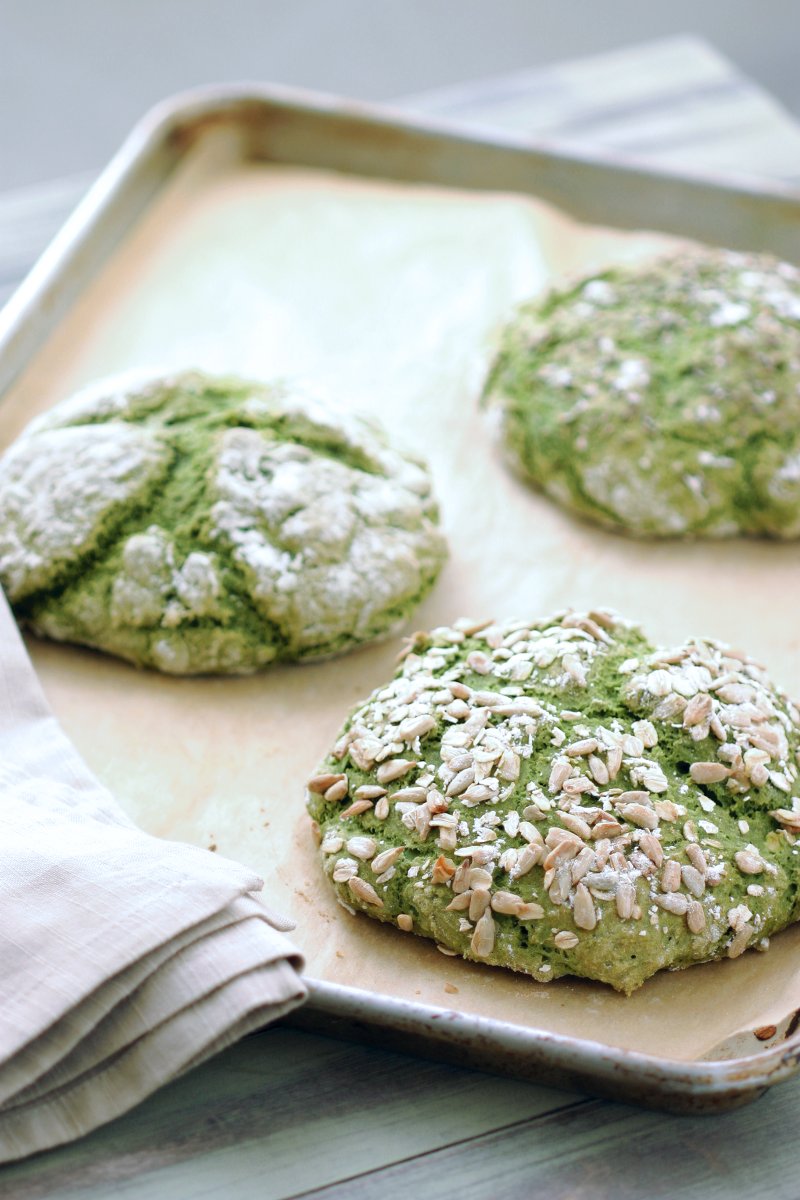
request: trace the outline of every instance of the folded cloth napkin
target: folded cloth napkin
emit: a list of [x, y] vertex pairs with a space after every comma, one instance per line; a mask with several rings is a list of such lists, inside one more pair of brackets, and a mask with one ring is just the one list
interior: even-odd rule
[[199, 848], [153, 838], [135, 827], [86, 767], [49, 710], [7, 604], [0, 593], [0, 1163], [74, 1139], [127, 1110], [167, 1081], [303, 1001], [302, 957], [282, 932], [290, 925], [268, 910], [257, 896], [263, 882], [249, 869]]

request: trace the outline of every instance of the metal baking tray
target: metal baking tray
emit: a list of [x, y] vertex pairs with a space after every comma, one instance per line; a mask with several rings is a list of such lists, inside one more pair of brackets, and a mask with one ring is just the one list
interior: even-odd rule
[[[354, 178], [480, 194], [533, 197], [576, 219], [622, 230], [654, 229], [671, 235], [772, 252], [794, 260], [800, 255], [800, 199], [786, 188], [752, 189], [571, 153], [506, 136], [478, 137], [428, 121], [406, 119], [397, 113], [288, 90], [249, 86], [203, 88], [161, 104], [139, 124], [0, 314], [0, 436], [7, 440], [32, 412], [32, 404], [49, 404], [60, 389], [53, 380], [54, 340], [68, 344], [92, 288], [101, 288], [94, 305], [103, 304], [103, 271], [111, 270], [116, 290], [140, 285], [129, 258], [126, 273], [114, 265], [117, 256], [186, 164], [210, 146], [220, 162], [283, 165]], [[794, 1008], [725, 1039], [697, 1059], [651, 1053], [572, 1033], [560, 1023], [509, 1021], [458, 1005], [433, 1004], [424, 988], [401, 995], [372, 986], [357, 963], [348, 980], [311, 977], [308, 1005], [290, 1018], [294, 1024], [532, 1080], [627, 1099], [673, 1111], [718, 1111], [745, 1103], [798, 1070], [800, 1039]], [[155, 778], [178, 776], [203, 740], [190, 690], [76, 649], [33, 644], [34, 659], [59, 717], [92, 766], [141, 820], [132, 793], [152, 789]], [[163, 720], [162, 698], [185, 718], [186, 742], [141, 781], [135, 772], [143, 742], [137, 725]], [[208, 681], [202, 703], [259, 706], [266, 685], [260, 677], [245, 681]], [[364, 692], [365, 681], [380, 682], [368, 651], [341, 663], [353, 674], [341, 711]], [[143, 820], [153, 832], [198, 837], [197, 830], [177, 817], [172, 825]], [[435, 949], [418, 947], [420, 975], [437, 973]], [[289, 668], [280, 677], [301, 691], [313, 668]], [[478, 972], [479, 990], [493, 987], [490, 969], [459, 963], [457, 968]], [[355, 940], [399, 935], [374, 924], [368, 933], [360, 927]], [[110, 735], [105, 726], [116, 711], [118, 728]], [[87, 338], [92, 334], [90, 308], [84, 315]], [[795, 944], [788, 933], [783, 962]], [[223, 827], [219, 848], [227, 853]]]

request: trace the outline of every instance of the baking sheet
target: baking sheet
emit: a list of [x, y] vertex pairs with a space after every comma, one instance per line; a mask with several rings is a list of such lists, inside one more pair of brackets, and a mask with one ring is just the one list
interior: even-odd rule
[[[433, 467], [452, 556], [438, 586], [413, 619], [415, 629], [451, 621], [458, 616], [542, 615], [557, 607], [609, 604], [642, 621], [655, 639], [671, 642], [697, 632], [726, 638], [764, 661], [789, 690], [800, 691], [800, 651], [793, 613], [797, 548], [764, 543], [642, 544], [584, 526], [514, 480], [487, 446], [486, 421], [475, 406], [496, 328], [513, 304], [564, 273], [654, 253], [668, 239], [587, 229], [528, 199], [371, 182], [310, 171], [240, 163], [232, 141], [208, 139], [190, 157], [2, 403], [0, 438], [5, 444], [31, 416], [85, 382], [117, 370], [192, 366], [263, 376], [301, 376], [343, 407], [377, 412], [397, 438], [427, 455]], [[566, 980], [548, 984], [443, 956], [431, 944], [340, 909], [322, 878], [304, 811], [303, 787], [350, 707], [391, 674], [397, 643], [369, 648], [331, 663], [280, 668], [244, 680], [177, 680], [159, 677], [80, 649], [31, 643], [34, 660], [52, 705], [86, 759], [137, 822], [156, 834], [194, 841], [246, 862], [265, 875], [270, 902], [294, 916], [311, 977], [679, 1060], [699, 1059], [742, 1030], [776, 1023], [800, 1005], [799, 927], [774, 939], [770, 953], [658, 976], [628, 1000], [598, 985]]]

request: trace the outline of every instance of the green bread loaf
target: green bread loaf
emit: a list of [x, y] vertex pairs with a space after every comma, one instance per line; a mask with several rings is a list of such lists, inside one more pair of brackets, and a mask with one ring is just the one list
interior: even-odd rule
[[766, 256], [697, 248], [639, 267], [610, 270], [522, 306], [505, 330], [485, 387], [485, 398], [500, 408], [504, 449], [519, 472], [563, 506], [608, 527], [640, 536], [701, 536], [719, 538], [741, 534], [788, 538], [800, 537], [800, 270]]
[[323, 866], [344, 906], [426, 937], [465, 958], [525, 972], [543, 983], [565, 975], [582, 976], [629, 994], [655, 972], [768, 947], [768, 936], [800, 917], [798, 748], [800, 743], [799, 711], [748, 657], [718, 642], [696, 638], [669, 650], [658, 649], [635, 627], [605, 610], [585, 614], [562, 612], [547, 620], [478, 625], [463, 622], [416, 636], [396, 676], [352, 713], [328, 758], [308, 785], [308, 804], [320, 842]]
[[380, 428], [362, 419], [336, 414], [291, 388], [188, 372], [135, 385], [106, 382], [59, 405], [33, 422], [0, 460], [0, 579], [19, 618], [37, 633], [106, 650], [132, 662], [176, 674], [249, 672], [276, 660], [308, 659], [336, 654], [389, 633], [401, 625], [435, 580], [446, 553], [428, 471], [421, 461], [392, 449]]

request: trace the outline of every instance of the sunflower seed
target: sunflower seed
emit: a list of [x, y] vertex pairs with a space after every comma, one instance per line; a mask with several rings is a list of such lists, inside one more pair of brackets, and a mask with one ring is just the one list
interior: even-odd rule
[[646, 832], [641, 834], [638, 844], [640, 848], [655, 867], [661, 867], [663, 860], [663, 849], [661, 844], [657, 837], [650, 833]]
[[800, 832], [800, 811], [796, 812], [794, 810], [782, 809], [770, 811], [770, 815], [780, 824], [791, 831]]
[[525, 845], [519, 853], [515, 863], [510, 872], [512, 878], [517, 879], [527, 874], [540, 860], [542, 853], [542, 847], [535, 844]]
[[458, 772], [451, 780], [446, 789], [446, 793], [448, 797], [458, 796], [468, 788], [474, 781], [475, 772], [473, 767], [468, 767]]
[[436, 727], [436, 720], [431, 716], [425, 715], [406, 719], [397, 727], [396, 736], [398, 740], [410, 743], [418, 738], [423, 737]]
[[528, 843], [543, 846], [543, 839], [541, 834], [534, 824], [524, 820], [519, 822], [518, 835], [524, 839]]
[[367, 771], [372, 768], [377, 757], [383, 748], [383, 743], [376, 738], [367, 736], [354, 739], [349, 748], [350, 757], [353, 763], [362, 770]]
[[333, 803], [341, 801], [347, 796], [349, 788], [347, 778], [344, 777], [331, 785], [325, 792], [324, 797], [325, 801], [329, 803]]
[[765, 864], [759, 853], [755, 850], [746, 849], [739, 851], [734, 854], [734, 860], [738, 868], [743, 874], [752, 875], [763, 873], [765, 869]]
[[627, 804], [631, 803], [651, 805], [650, 795], [645, 791], [640, 790], [636, 791], [622, 791], [614, 800], [614, 805]]
[[689, 901], [687, 897], [677, 892], [667, 892], [653, 896], [653, 902], [660, 907], [676, 915], [687, 915]]
[[492, 669], [492, 661], [483, 651], [475, 650], [469, 653], [466, 660], [467, 666], [474, 672], [478, 674], [483, 675], [490, 673]]
[[698, 898], [704, 894], [705, 890], [705, 880], [703, 875], [695, 867], [688, 865], [681, 866], [681, 876], [683, 884], [692, 895]]
[[332, 879], [336, 882], [346, 882], [358, 873], [358, 864], [355, 860], [348, 858], [340, 858], [335, 865], [332, 874]]
[[653, 748], [658, 742], [658, 734], [652, 723], [648, 720], [641, 720], [634, 722], [632, 728], [634, 735], [640, 739], [645, 749]]
[[620, 919], [628, 919], [632, 917], [636, 894], [635, 887], [631, 881], [626, 879], [621, 879], [618, 884], [616, 889], [615, 900], [617, 913]]
[[629, 757], [638, 758], [642, 756], [644, 749], [644, 745], [641, 739], [631, 734], [624, 734], [621, 740], [621, 746], [624, 754]]
[[656, 829], [658, 822], [658, 817], [653, 809], [640, 804], [626, 804], [620, 808], [621, 815], [628, 821], [638, 827], [650, 830]]
[[306, 785], [309, 791], [316, 794], [325, 794], [333, 785], [347, 779], [345, 775], [341, 773], [334, 774], [328, 773], [318, 775], [311, 778]]
[[564, 670], [579, 687], [586, 687], [587, 682], [584, 667], [574, 655], [566, 654], [561, 658], [561, 664]]
[[[568, 812], [560, 812], [559, 816], [564, 826], [571, 832], [583, 840], [589, 840], [593, 834], [590, 825], [584, 820], [575, 814]], [[536, 832], [538, 836], [538, 830]]]
[[601, 758], [594, 754], [588, 756], [588, 767], [595, 782], [603, 786], [609, 782], [610, 778], [608, 768]]
[[349, 854], [358, 859], [363, 860], [369, 860], [375, 855], [377, 848], [377, 844], [374, 839], [366, 836], [354, 836], [347, 841], [346, 847]]
[[365, 799], [374, 800], [386, 795], [386, 789], [375, 785], [361, 785], [354, 791], [354, 799]]
[[685, 709], [687, 705], [687, 701], [681, 696], [675, 693], [668, 695], [657, 704], [653, 710], [652, 715], [655, 719], [663, 721], [670, 721], [681, 714]]
[[594, 753], [598, 748], [597, 739], [592, 737], [574, 742], [564, 747], [564, 752], [571, 757], [582, 756], [587, 756]]
[[645, 680], [645, 685], [649, 693], [655, 697], [665, 697], [673, 691], [673, 678], [669, 671], [661, 669], [649, 672]]
[[486, 889], [479, 889], [471, 891], [468, 913], [469, 919], [474, 923], [478, 921], [486, 911], [490, 904], [490, 892]]
[[727, 958], [735, 958], [741, 955], [747, 948], [749, 942], [755, 931], [752, 925], [746, 923], [735, 935], [727, 951]]
[[571, 776], [573, 768], [569, 761], [561, 758], [556, 758], [552, 766], [548, 783], [548, 789], [551, 794], [559, 793], [567, 779]]
[[451, 880], [455, 873], [456, 869], [455, 864], [444, 856], [442, 854], [435, 860], [431, 876], [431, 883], [435, 885], [445, 884]]
[[689, 701], [683, 713], [683, 724], [685, 728], [702, 724], [709, 720], [713, 711], [713, 698], [707, 693], [696, 693]]
[[402, 759], [390, 759], [380, 764], [377, 769], [376, 774], [378, 781], [381, 785], [392, 782], [399, 778], [418, 765], [415, 761]]
[[348, 886], [354, 896], [368, 904], [375, 907], [384, 907], [384, 903], [371, 884], [357, 876], [348, 879]]
[[609, 816], [599, 819], [592, 828], [592, 839], [596, 841], [604, 840], [617, 837], [623, 833], [623, 827], [613, 818]]
[[595, 928], [597, 921], [597, 916], [593, 901], [588, 889], [582, 881], [576, 885], [573, 909], [573, 918], [577, 926], [582, 929], [591, 930]]
[[703, 907], [697, 900], [691, 900], [688, 905], [686, 917], [687, 921], [687, 925], [691, 933], [698, 934], [704, 930], [706, 925], [706, 919]]
[[729, 776], [730, 770], [722, 764], [717, 762], [693, 762], [690, 767], [690, 776], [695, 783], [702, 784], [708, 784], [720, 782]]
[[495, 926], [490, 910], [486, 910], [477, 922], [471, 941], [471, 948], [476, 957], [485, 958], [489, 956], [493, 950], [495, 939]]
[[371, 870], [376, 874], [380, 874], [387, 869], [395, 864], [404, 853], [404, 847], [400, 846], [387, 848], [373, 858], [371, 864]]
[[479, 866], [473, 866], [469, 869], [468, 878], [469, 887], [475, 890], [488, 890], [492, 882], [492, 874], [487, 870]]
[[491, 906], [494, 911], [506, 914], [515, 914], [523, 903], [522, 898], [508, 891], [498, 890], [492, 894], [491, 901]]
[[783, 772], [775, 771], [769, 771], [769, 779], [775, 787], [787, 794], [791, 792], [791, 783]]
[[583, 844], [569, 840], [565, 840], [555, 845], [548, 853], [543, 862], [543, 868], [546, 871], [563, 863], [568, 862], [576, 857]]
[[520, 757], [515, 751], [509, 748], [504, 751], [500, 759], [496, 772], [498, 778], [510, 782], [514, 782], [519, 778], [520, 770]]
[[362, 814], [372, 808], [373, 804], [371, 800], [364, 799], [355, 801], [339, 813], [339, 819], [344, 820], [354, 816]]
[[664, 821], [669, 823], [677, 821], [680, 816], [684, 814], [685, 810], [681, 808], [673, 802], [669, 800], [655, 800], [653, 804], [654, 809], [658, 816], [660, 821]]
[[417, 786], [400, 789], [390, 795], [391, 804], [406, 803], [418, 804], [426, 800], [427, 793], [425, 788]]

